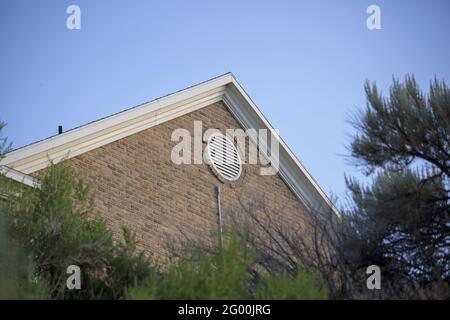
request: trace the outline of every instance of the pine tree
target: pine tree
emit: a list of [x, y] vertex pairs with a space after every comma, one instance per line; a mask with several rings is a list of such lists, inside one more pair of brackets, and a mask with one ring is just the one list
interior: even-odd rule
[[403, 82], [394, 78], [388, 98], [383, 97], [374, 83], [366, 83], [367, 106], [357, 114], [352, 122], [358, 133], [353, 138], [349, 149], [356, 164], [364, 169], [364, 173], [371, 178], [371, 184], [366, 186], [351, 178], [346, 179], [353, 201], [347, 212], [351, 216], [354, 233], [352, 239], [348, 244], [356, 268], [373, 264], [379, 265], [386, 280], [399, 283], [407, 283], [413, 281], [422, 285], [430, 285], [437, 282], [449, 284], [450, 278], [450, 122], [450, 88], [442, 81], [432, 80], [427, 96], [420, 90], [414, 76], [407, 76]]

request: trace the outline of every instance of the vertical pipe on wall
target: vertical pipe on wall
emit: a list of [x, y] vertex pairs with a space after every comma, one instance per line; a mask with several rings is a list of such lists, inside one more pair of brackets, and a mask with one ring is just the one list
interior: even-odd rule
[[215, 188], [217, 200], [217, 216], [218, 234], [218, 243], [220, 248], [222, 248], [222, 223], [221, 212], [220, 195], [221, 191], [220, 186], [216, 186]]

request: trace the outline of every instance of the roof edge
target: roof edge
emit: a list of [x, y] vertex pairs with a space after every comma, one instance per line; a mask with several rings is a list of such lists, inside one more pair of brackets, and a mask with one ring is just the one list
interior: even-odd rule
[[[11, 176], [14, 180], [31, 182], [27, 175], [46, 167], [50, 159], [56, 163], [62, 160], [68, 159], [133, 134], [199, 109], [222, 100], [244, 129], [253, 128], [264, 128], [275, 134], [280, 146], [280, 176], [299, 199], [310, 208], [314, 209], [325, 205], [330, 208], [340, 217], [338, 210], [272, 126], [236, 79], [233, 73], [229, 72], [198, 84], [112, 115], [23, 147], [7, 153], [0, 162], [0, 166], [13, 170]], [[267, 143], [267, 151], [270, 152], [270, 145]]]
[[40, 185], [39, 181], [33, 177], [22, 172], [16, 170], [12, 168], [5, 166], [0, 166], [0, 174], [1, 174], [13, 180], [34, 188], [35, 187], [39, 187]]

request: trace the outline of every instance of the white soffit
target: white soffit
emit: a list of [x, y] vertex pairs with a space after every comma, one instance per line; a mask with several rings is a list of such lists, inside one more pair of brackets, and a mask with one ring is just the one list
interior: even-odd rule
[[[284, 142], [230, 72], [223, 75], [180, 91], [171, 94], [93, 122], [12, 151], [6, 154], [0, 162], [0, 166], [6, 166], [15, 171], [27, 175], [46, 167], [50, 159], [55, 163], [63, 159], [68, 159], [141, 131], [202, 108], [215, 102], [222, 101], [236, 118], [243, 128], [267, 129], [273, 132], [279, 141], [279, 173], [281, 177], [294, 193], [305, 205], [316, 209], [325, 207], [332, 208], [335, 213], [339, 215], [337, 210], [315, 181]], [[23, 182], [21, 178], [14, 179], [18, 175], [10, 175], [13, 179]], [[270, 153], [270, 142], [267, 149]]]

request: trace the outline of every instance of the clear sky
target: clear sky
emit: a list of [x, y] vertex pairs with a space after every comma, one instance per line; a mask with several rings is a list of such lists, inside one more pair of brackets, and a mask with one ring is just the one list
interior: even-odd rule
[[[34, 1], [0, 0], [0, 119], [8, 123], [5, 133], [16, 147], [53, 135], [60, 124], [66, 130], [200, 82], [229, 71], [233, 72], [255, 102], [327, 193], [342, 196], [345, 190], [344, 173], [357, 174], [344, 156], [353, 130], [347, 121], [356, 108], [365, 106], [363, 87], [365, 79], [374, 80], [386, 93], [393, 75], [402, 77], [407, 73], [414, 73], [421, 86], [426, 87], [435, 75], [450, 82], [450, 1], [401, 1], [358, 0], [348, 1], [211, 1], [70, 0], [39, 0]], [[81, 8], [81, 30], [67, 30], [67, 6], [75, 4]], [[373, 3], [381, 8], [381, 30], [368, 30], [366, 9]]]

